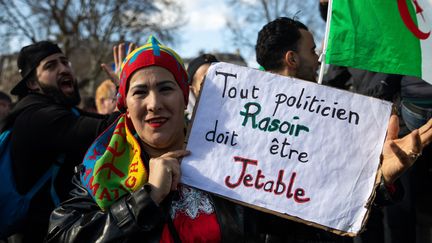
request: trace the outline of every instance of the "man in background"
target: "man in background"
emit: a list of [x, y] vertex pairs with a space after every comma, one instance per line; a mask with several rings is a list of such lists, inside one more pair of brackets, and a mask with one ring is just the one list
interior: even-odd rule
[[22, 242], [42, 242], [47, 231], [50, 214], [56, 205], [69, 197], [69, 192], [72, 188], [71, 179], [74, 172], [74, 167], [81, 162], [83, 156], [87, 149], [100, 132], [113, 122], [118, 114], [109, 116], [87, 113], [76, 108], [81, 99], [76, 79], [70, 62], [57, 45], [48, 41], [41, 41], [21, 48], [18, 58], [18, 68], [22, 78], [12, 90], [12, 94], [18, 96], [19, 100], [7, 118], [5, 128], [12, 128], [11, 147], [12, 168], [18, 192], [24, 194], [28, 192], [42, 176], [45, 172], [57, 165], [58, 172], [32, 199], [27, 217], [18, 235]]

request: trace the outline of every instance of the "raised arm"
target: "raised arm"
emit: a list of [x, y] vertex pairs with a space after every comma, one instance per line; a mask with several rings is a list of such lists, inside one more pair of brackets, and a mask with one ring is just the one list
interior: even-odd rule
[[112, 70], [110, 66], [104, 63], [101, 64], [102, 69], [107, 73], [110, 78], [114, 83], [117, 87], [119, 84], [119, 80], [121, 64], [128, 54], [132, 52], [136, 47], [135, 43], [130, 43], [126, 52], [126, 48], [125, 50], [126, 45], [125, 43], [121, 43], [119, 44], [114, 46], [113, 49], [113, 57], [115, 66], [115, 70]]

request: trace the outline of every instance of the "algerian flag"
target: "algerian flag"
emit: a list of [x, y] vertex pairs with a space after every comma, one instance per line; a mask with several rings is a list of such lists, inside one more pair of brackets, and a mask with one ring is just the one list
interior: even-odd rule
[[330, 28], [326, 53], [326, 63], [342, 66], [346, 66], [378, 72], [417, 76], [432, 84], [432, 0], [333, 0], [331, 4], [332, 8]]

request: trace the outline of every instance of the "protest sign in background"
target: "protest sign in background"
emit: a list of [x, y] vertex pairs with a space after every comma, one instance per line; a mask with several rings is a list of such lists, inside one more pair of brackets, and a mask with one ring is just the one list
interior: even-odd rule
[[211, 66], [207, 75], [197, 107], [187, 147], [193, 153], [182, 160], [182, 182], [186, 184], [256, 206], [268, 209], [333, 229], [354, 234], [360, 230], [367, 211], [367, 203], [373, 192], [381, 152], [392, 105], [384, 101], [323, 86], [314, 83], [276, 75], [248, 68], [225, 63], [219, 63]]

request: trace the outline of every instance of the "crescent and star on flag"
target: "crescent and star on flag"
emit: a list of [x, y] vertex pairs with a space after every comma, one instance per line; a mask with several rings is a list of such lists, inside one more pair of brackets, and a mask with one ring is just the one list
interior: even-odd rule
[[[409, 12], [408, 6], [406, 0], [398, 0], [398, 8], [401, 16], [404, 23], [407, 27], [418, 39], [423, 40], [428, 39], [430, 36], [431, 32], [429, 29], [429, 32], [425, 32], [419, 29], [412, 18]], [[419, 14], [425, 23], [427, 21], [426, 20], [423, 14], [423, 9], [420, 5], [417, 0], [412, 0], [414, 4], [415, 8], [416, 15]]]

